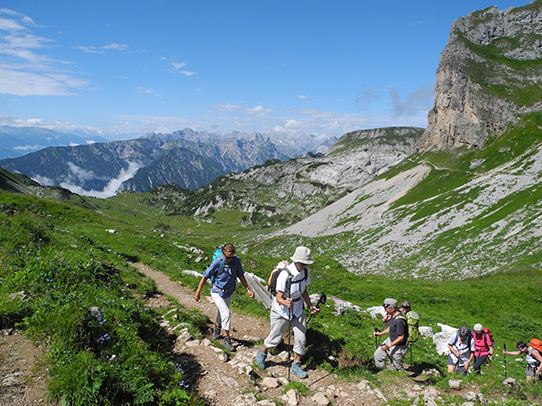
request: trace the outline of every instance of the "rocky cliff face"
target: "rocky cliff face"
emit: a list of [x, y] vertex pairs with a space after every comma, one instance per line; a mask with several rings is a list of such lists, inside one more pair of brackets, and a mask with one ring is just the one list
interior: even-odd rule
[[501, 12], [494, 6], [457, 19], [452, 25], [448, 42], [440, 57], [436, 78], [434, 106], [428, 115], [428, 125], [421, 143], [421, 150], [438, 150], [451, 147], [468, 146], [483, 148], [489, 137], [501, 135], [504, 130], [517, 123], [520, 117], [531, 112], [542, 110], [542, 38], [542, 0], [520, 8], [512, 8]]

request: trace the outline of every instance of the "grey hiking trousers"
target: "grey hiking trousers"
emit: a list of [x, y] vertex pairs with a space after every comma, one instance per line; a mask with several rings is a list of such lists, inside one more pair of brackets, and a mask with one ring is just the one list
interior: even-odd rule
[[386, 351], [381, 350], [381, 345], [392, 343], [389, 337], [374, 351], [374, 360], [376, 368], [380, 369], [384, 369], [386, 366], [386, 362], [385, 364], [386, 357], [389, 357], [391, 364], [391, 369], [396, 371], [400, 371], [404, 370], [403, 363], [405, 357], [408, 350], [408, 345], [397, 345], [392, 347]]

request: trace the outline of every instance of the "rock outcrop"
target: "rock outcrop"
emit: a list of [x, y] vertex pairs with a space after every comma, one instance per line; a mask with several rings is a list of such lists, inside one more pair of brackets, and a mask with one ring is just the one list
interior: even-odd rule
[[456, 20], [452, 25], [448, 42], [440, 57], [436, 78], [434, 106], [428, 115], [428, 125], [421, 142], [421, 150], [438, 150], [463, 146], [482, 148], [490, 137], [502, 134], [505, 129], [517, 123], [520, 117], [531, 112], [542, 110], [542, 42], [542, 0], [520, 8], [511, 8], [503, 12], [494, 6], [467, 15]]

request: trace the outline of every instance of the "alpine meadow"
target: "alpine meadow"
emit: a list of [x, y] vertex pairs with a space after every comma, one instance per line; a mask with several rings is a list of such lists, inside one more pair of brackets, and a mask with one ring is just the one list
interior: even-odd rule
[[[59, 186], [43, 186], [25, 175], [20, 162], [31, 162], [32, 171], [39, 174], [40, 157], [47, 156], [48, 172], [63, 165], [78, 150], [56, 147], [1, 162], [9, 164], [0, 173], [0, 330], [4, 337], [16, 335], [44, 348], [34, 375], [27, 376], [21, 386], [36, 386], [39, 366], [45, 367], [46, 390], [41, 404], [56, 405], [342, 405], [365, 404], [402, 405], [525, 405], [542, 403], [542, 385], [525, 382], [525, 358], [503, 355], [503, 349], [516, 350], [516, 341], [542, 337], [542, 11], [542, 0], [502, 12], [493, 6], [454, 21], [436, 73], [435, 98], [426, 129], [406, 126], [359, 130], [345, 134], [326, 151], [281, 161], [286, 155], [258, 138], [250, 162], [264, 162], [240, 172], [229, 172], [210, 161], [212, 144], [180, 142], [194, 163], [188, 174], [169, 143], [160, 164], [150, 164], [121, 187], [116, 195], [103, 199], [77, 195]], [[237, 337], [237, 352], [229, 351], [211, 338], [213, 321], [196, 308], [180, 304], [140, 270], [143, 265], [168, 276], [176, 286], [195, 290], [216, 249], [229, 242], [234, 243], [246, 273], [265, 287], [272, 269], [301, 245], [312, 251], [310, 295], [313, 303], [327, 296], [308, 325], [307, 352], [302, 358], [310, 379], [286, 381], [287, 362], [265, 371], [255, 366], [255, 354], [265, 337]], [[386, 328], [381, 319], [384, 299], [408, 300], [420, 318], [420, 337], [405, 356], [405, 371], [377, 370], [372, 356], [379, 343], [372, 332]], [[483, 366], [481, 374], [447, 373], [447, 355], [440, 350], [438, 339], [447, 327], [471, 329], [477, 322], [492, 330], [495, 357]], [[232, 366], [231, 381], [216, 382], [233, 393], [229, 399], [214, 397], [201, 383], [215, 366], [199, 363], [190, 346], [172, 352], [183, 333], [191, 337], [190, 342], [206, 343], [222, 356], [216, 363], [238, 367], [243, 347], [252, 357], [241, 374]], [[238, 282], [232, 302], [234, 329], [238, 316], [254, 318], [268, 327], [269, 311], [260, 300], [251, 300]], [[0, 398], [8, 405], [16, 388], [5, 383], [0, 385]], [[169, 171], [185, 181], [151, 187]], [[176, 135], [154, 134], [132, 144], [137, 152], [149, 138], [172, 140]], [[110, 152], [107, 161], [126, 168], [130, 161]], [[311, 374], [334, 380], [324, 388]], [[287, 336], [274, 358], [291, 347]], [[0, 340], [0, 360], [5, 361], [7, 344]], [[158, 296], [168, 298], [167, 306], [154, 306]], [[279, 389], [267, 385], [267, 378], [277, 378]], [[96, 159], [87, 154], [78, 164]], [[202, 296], [209, 296], [209, 285], [204, 286]], [[157, 165], [161, 175], [153, 179]], [[199, 172], [192, 168], [210, 165]]]

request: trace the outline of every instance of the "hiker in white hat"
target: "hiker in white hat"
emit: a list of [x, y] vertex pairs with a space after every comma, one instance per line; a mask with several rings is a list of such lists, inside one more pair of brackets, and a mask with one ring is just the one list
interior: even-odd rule
[[303, 299], [313, 315], [320, 310], [312, 304], [306, 287], [311, 283], [310, 274], [306, 266], [315, 263], [311, 258], [311, 252], [309, 248], [301, 246], [296, 248], [294, 255], [291, 257], [292, 263], [281, 270], [276, 283], [276, 295], [273, 301], [270, 317], [271, 325], [270, 332], [264, 342], [263, 348], [258, 351], [256, 362], [264, 370], [268, 350], [277, 346], [281, 341], [287, 329], [291, 324], [294, 334], [294, 343], [293, 347], [294, 361], [291, 371], [300, 378], [307, 378], [307, 373], [301, 368], [301, 359], [306, 351], [306, 334], [307, 324], [302, 301]]

